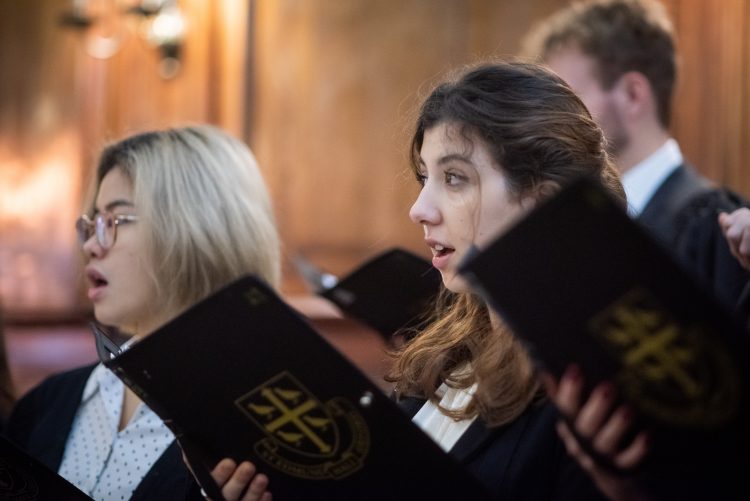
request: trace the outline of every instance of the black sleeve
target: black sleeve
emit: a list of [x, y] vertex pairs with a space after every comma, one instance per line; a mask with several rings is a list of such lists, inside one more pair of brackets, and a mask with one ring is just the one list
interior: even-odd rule
[[17, 402], [9, 418], [5, 431], [5, 436], [52, 469], [56, 471], [60, 463], [72, 422], [81, 399], [83, 387], [94, 366], [89, 366], [52, 376], [31, 390]]
[[165, 499], [183, 501], [201, 501], [205, 499], [201, 493], [200, 488], [185, 464], [183, 460], [181, 449], [175, 441], [166, 450], [152, 467], [133, 493], [130, 501], [148, 501]]
[[723, 212], [730, 212], [742, 206], [748, 206], [748, 202], [725, 188], [706, 192], [695, 197], [679, 211], [676, 221], [677, 230], [674, 245], [674, 249], [681, 263], [711, 290], [717, 299], [743, 319], [750, 317], [750, 303], [740, 301], [744, 291], [750, 282], [750, 272], [741, 267], [733, 255], [718, 223], [718, 213]]

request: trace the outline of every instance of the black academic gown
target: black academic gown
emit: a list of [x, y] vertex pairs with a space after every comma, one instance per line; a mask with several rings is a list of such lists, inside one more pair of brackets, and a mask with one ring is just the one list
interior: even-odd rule
[[[478, 417], [448, 453], [456, 459], [488, 488], [496, 500], [600, 500], [604, 499], [587, 476], [567, 453], [554, 428], [558, 415], [553, 406], [547, 402], [531, 406], [518, 418], [508, 425], [496, 428], [488, 428]], [[410, 418], [414, 416], [426, 401], [415, 398], [404, 398], [398, 403]]]
[[[16, 405], [11, 415], [6, 428], [5, 435], [54, 471], [58, 471], [63, 455], [65, 447], [87, 380], [96, 365], [92, 365], [52, 376], [26, 394]], [[133, 493], [131, 500], [136, 501], [171, 500], [203, 500], [198, 486], [184, 464], [179, 446], [174, 441], [156, 461]]]
[[743, 292], [750, 283], [750, 272], [743, 269], [732, 255], [718, 222], [718, 212], [730, 212], [742, 206], [747, 206], [747, 202], [727, 189], [714, 187], [687, 165], [681, 165], [659, 187], [638, 218], [639, 222], [668, 249], [679, 262], [712, 292], [717, 299], [743, 319], [750, 317], [750, 301], [742, 301]]

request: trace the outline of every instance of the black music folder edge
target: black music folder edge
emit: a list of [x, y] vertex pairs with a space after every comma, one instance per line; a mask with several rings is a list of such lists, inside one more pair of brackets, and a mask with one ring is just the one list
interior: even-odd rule
[[359, 320], [378, 331], [387, 341], [400, 330], [409, 336], [409, 330], [417, 329], [424, 321], [425, 314], [439, 291], [442, 281], [440, 273], [426, 260], [401, 248], [394, 248], [383, 252], [366, 261], [344, 277], [339, 278], [318, 269], [300, 255], [295, 258], [297, 269], [314, 292], [332, 302], [346, 314]]
[[580, 179], [540, 206], [485, 249], [467, 260], [461, 271], [525, 344], [532, 357], [544, 368], [559, 377], [568, 365], [575, 362], [582, 370], [589, 390], [602, 379], [614, 382], [620, 399], [635, 409], [639, 425], [650, 431], [650, 457], [642, 469], [648, 483], [663, 475], [652, 489], [667, 488], [662, 494], [678, 499], [693, 499], [708, 495], [734, 500], [736, 487], [744, 500], [750, 491], [743, 479], [749, 467], [750, 437], [749, 389], [750, 353], [747, 331], [687, 272], [675, 263], [665, 250], [640, 228], [594, 179]]
[[324, 499], [331, 500], [372, 499], [485, 499], [485, 489], [425, 434], [374, 384], [329, 344], [260, 280], [247, 276], [227, 286], [105, 363], [158, 414], [176, 435], [205, 489], [208, 472], [224, 457], [255, 462], [259, 471], [268, 475], [274, 499]]
[[5, 437], [0, 434], [0, 499], [8, 501], [91, 501], [91, 498], [65, 479], [39, 461], [29, 455]]

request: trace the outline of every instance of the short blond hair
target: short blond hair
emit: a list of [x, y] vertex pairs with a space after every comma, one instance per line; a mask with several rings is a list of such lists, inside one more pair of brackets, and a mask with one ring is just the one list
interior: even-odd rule
[[106, 174], [117, 167], [133, 182], [134, 200], [139, 218], [138, 228], [143, 234], [147, 243], [146, 264], [152, 275], [157, 292], [164, 300], [164, 308], [181, 310], [204, 298], [221, 287], [245, 274], [255, 274], [277, 288], [280, 278], [280, 245], [270, 200], [263, 178], [253, 154], [244, 143], [213, 126], [200, 125], [147, 132], [128, 137], [105, 148], [100, 157], [96, 175], [96, 192]]

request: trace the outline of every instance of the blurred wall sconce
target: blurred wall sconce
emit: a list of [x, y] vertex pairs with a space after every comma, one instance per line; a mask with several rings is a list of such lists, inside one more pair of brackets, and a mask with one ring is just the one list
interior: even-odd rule
[[109, 59], [119, 52], [129, 37], [134, 33], [158, 51], [159, 57], [159, 74], [166, 79], [174, 78], [179, 72], [181, 63], [180, 59], [186, 32], [187, 24], [177, 0], [139, 0], [135, 1], [117, 0], [71, 0], [69, 9], [60, 16], [62, 25], [80, 32], [85, 50], [91, 56], [98, 59]]

